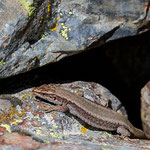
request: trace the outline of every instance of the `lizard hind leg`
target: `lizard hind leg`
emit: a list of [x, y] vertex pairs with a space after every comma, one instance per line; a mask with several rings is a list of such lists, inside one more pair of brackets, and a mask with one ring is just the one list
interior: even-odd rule
[[119, 126], [117, 129], [117, 133], [120, 134], [121, 134], [122, 137], [130, 137], [131, 135], [130, 131], [123, 126]]

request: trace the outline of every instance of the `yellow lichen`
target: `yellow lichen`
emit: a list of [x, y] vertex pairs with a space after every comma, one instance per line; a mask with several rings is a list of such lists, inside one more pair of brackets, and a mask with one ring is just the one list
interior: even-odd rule
[[7, 124], [1, 124], [0, 126], [6, 128], [6, 129], [10, 134], [11, 132], [11, 126]]
[[48, 50], [49, 48], [52, 44], [51, 42], [47, 48]]
[[54, 28], [48, 30], [53, 31], [57, 30], [58, 23], [59, 17], [57, 17], [57, 22]]
[[28, 16], [31, 16], [33, 13], [35, 9], [35, 7], [33, 7], [32, 3], [33, 5], [33, 3], [29, 1], [23, 0], [19, 0], [20, 2], [28, 13]]
[[7, 109], [7, 106], [5, 105], [2, 106], [4, 107], [2, 108]]
[[14, 119], [11, 123], [11, 125], [17, 125], [18, 123], [22, 123], [24, 121], [21, 119]]
[[67, 27], [64, 23], [61, 23], [61, 25], [63, 29], [61, 30], [61, 34], [66, 40], [70, 39], [68, 37], [68, 32], [72, 30], [71, 29], [68, 25]]
[[104, 132], [108, 137], [112, 137], [112, 135], [110, 133], [106, 132]]
[[41, 56], [37, 56], [38, 60], [41, 60], [43, 57], [43, 55], [39, 55]]
[[30, 109], [30, 106], [26, 106], [27, 109]]
[[[7, 120], [11, 123], [14, 122], [14, 117], [21, 117], [25, 115], [25, 111], [26, 110], [22, 109], [21, 113], [18, 113], [18, 111], [16, 107], [12, 107], [12, 105], [9, 109], [9, 112], [7, 113], [1, 113], [0, 116], [0, 122], [5, 121], [3, 120]], [[5, 107], [6, 109], [6, 106], [2, 106]]]
[[43, 129], [41, 127], [37, 127], [36, 129], [36, 133], [39, 135], [45, 137], [43, 136], [48, 136], [46, 134], [42, 133], [41, 129]]
[[50, 4], [48, 4], [48, 13], [50, 13]]
[[63, 16], [63, 13], [58, 14], [61, 16]]
[[62, 139], [63, 137], [55, 132], [51, 132], [50, 134], [52, 137]]
[[53, 127], [57, 129], [58, 127], [58, 126], [54, 124]]
[[39, 115], [37, 115], [32, 118], [36, 119], [40, 119]]
[[41, 35], [41, 39], [44, 39], [45, 35], [46, 37], [48, 33], [44, 33], [42, 34]]
[[48, 30], [52, 31], [55, 31], [57, 28], [58, 24], [56, 22], [56, 26], [53, 28]]
[[53, 131], [53, 129], [49, 129], [49, 131]]
[[41, 16], [40, 23], [42, 23], [44, 18], [42, 17]]
[[82, 133], [86, 133], [87, 132], [87, 128], [86, 128], [83, 126], [82, 125], [81, 131]]
[[72, 122], [74, 124], [76, 122], [74, 118]]
[[80, 130], [80, 126], [78, 125], [77, 124], [77, 129]]
[[2, 66], [6, 64], [6, 62], [2, 61], [0, 61], [0, 66]]
[[22, 97], [22, 99], [25, 99], [29, 94], [30, 93], [25, 93]]
[[43, 142], [48, 144], [49, 143], [51, 142], [47, 140], [43, 140]]
[[72, 11], [69, 11], [68, 14], [72, 15], [73, 14]]
[[[0, 122], [7, 120], [8, 122], [8, 124], [0, 124], [0, 126], [6, 128], [7, 131], [11, 133], [11, 126], [14, 125], [18, 125], [16, 124], [21, 123], [24, 121], [21, 119], [16, 119], [16, 116], [18, 118], [19, 116], [19, 118], [25, 115], [25, 111], [23, 108], [20, 113], [19, 111], [18, 113], [18, 109], [15, 107], [12, 106], [9, 108], [9, 112], [5, 113], [7, 112], [0, 113]], [[7, 106], [3, 105], [4, 108], [7, 109]]]

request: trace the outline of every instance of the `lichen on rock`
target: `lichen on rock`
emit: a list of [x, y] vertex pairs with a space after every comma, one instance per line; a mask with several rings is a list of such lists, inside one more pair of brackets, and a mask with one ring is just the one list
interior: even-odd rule
[[35, 7], [33, 5], [34, 3], [30, 1], [26, 0], [19, 0], [20, 2], [28, 13], [29, 18], [33, 13], [35, 9]]

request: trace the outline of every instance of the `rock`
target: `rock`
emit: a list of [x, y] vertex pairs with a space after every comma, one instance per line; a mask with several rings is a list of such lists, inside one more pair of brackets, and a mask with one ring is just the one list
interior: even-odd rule
[[[12, 134], [8, 133], [6, 133], [1, 137], [3, 141], [3, 149], [7, 149], [7, 146], [9, 150], [10, 148], [10, 147], [14, 149], [19, 149], [17, 150], [22, 149], [38, 149], [42, 146], [39, 145], [42, 145], [38, 142], [34, 141], [31, 137], [27, 136], [24, 136], [17, 133], [10, 133]], [[9, 145], [11, 146], [8, 146]]]
[[101, 0], [99, 1], [86, 0], [80, 1], [68, 0], [58, 1], [60, 0], [52, 1], [43, 0], [26, 1], [18, 0], [13, 1], [13, 7], [10, 0], [6, 0], [1, 2], [0, 9], [0, 19], [2, 20], [0, 26], [0, 78], [4, 78], [21, 73], [25, 72], [44, 65], [58, 61], [63, 58], [101, 45], [110, 41], [129, 36], [137, 35], [137, 31], [141, 26], [141, 24], [134, 24], [133, 21], [137, 19], [143, 13], [144, 7], [144, 2], [139, 0], [136, 1], [132, 0], [124, 1], [112, 0], [114, 1], [106, 0], [105, 2]]
[[146, 135], [150, 140], [150, 82], [148, 82], [143, 88], [141, 91], [141, 116], [143, 128]]
[[[129, 150], [132, 148], [134, 150], [150, 149], [150, 141], [145, 140], [131, 139], [123, 139], [118, 135], [109, 132], [96, 129], [89, 126], [82, 121], [78, 118], [68, 113], [57, 112], [55, 111], [48, 113], [46, 113], [40, 109], [41, 105], [51, 106], [51, 104], [46, 103], [36, 97], [31, 91], [31, 89], [27, 89], [25, 90], [8, 95], [1, 95], [0, 98], [4, 97], [0, 104], [9, 103], [15, 103], [10, 100], [17, 98], [18, 106], [16, 103], [6, 112], [4, 113], [5, 117], [6, 115], [5, 120], [0, 120], [0, 149], [16, 149], [20, 150], [25, 149], [38, 149], [42, 150], [57, 149], [74, 149], [72, 150], [81, 149], [85, 149], [89, 150], [96, 149], [113, 149], [120, 150], [118, 149]], [[108, 90], [102, 86], [92, 82], [88, 82], [78, 81], [76, 82], [67, 83], [61, 84], [56, 84], [59, 86], [86, 98], [92, 101], [95, 100], [100, 103], [108, 107], [112, 107], [115, 111], [120, 110], [125, 114], [126, 113], [123, 107], [118, 99]], [[111, 101], [110, 105], [106, 105], [110, 102]]]

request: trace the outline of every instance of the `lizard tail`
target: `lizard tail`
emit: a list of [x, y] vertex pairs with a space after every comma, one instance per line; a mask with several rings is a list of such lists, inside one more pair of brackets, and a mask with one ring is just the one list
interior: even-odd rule
[[134, 128], [134, 136], [142, 139], [145, 139], [146, 137], [143, 131], [137, 128]]

